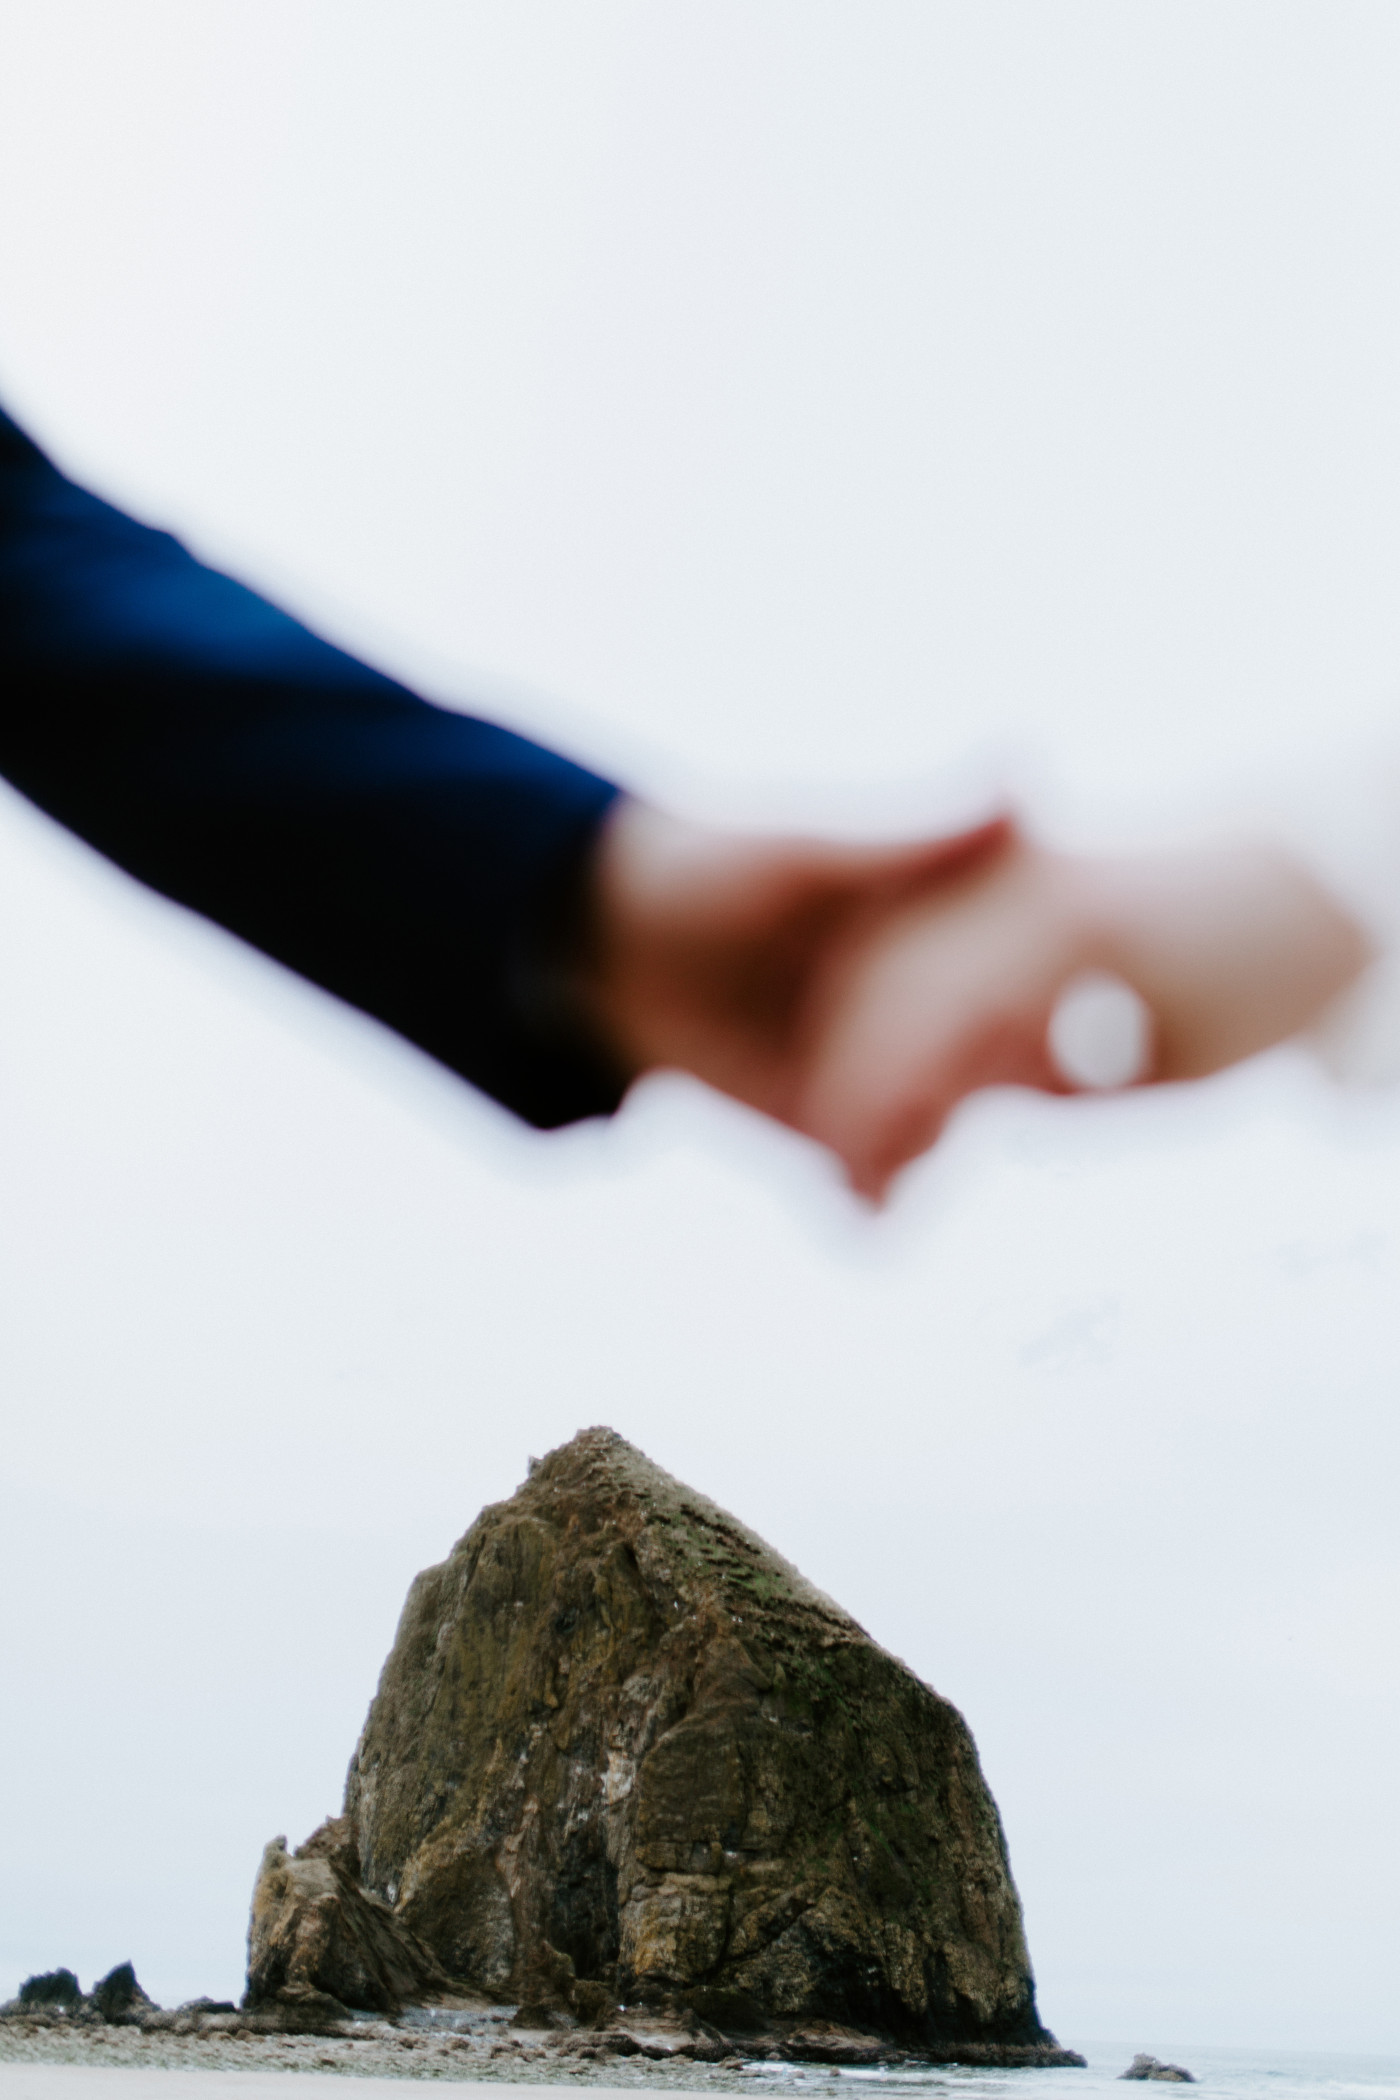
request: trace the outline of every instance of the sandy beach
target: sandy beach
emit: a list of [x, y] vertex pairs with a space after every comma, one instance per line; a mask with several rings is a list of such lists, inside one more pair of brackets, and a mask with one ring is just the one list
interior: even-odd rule
[[[0, 2100], [131, 2100], [156, 2088], [170, 2100], [212, 2095], [211, 2078], [234, 2097], [261, 2095], [274, 2079], [281, 2094], [287, 2074], [378, 2081], [424, 2078], [521, 2083], [564, 2090], [583, 2085], [615, 2091], [731, 2092], [747, 2089], [761, 2072], [739, 2062], [716, 2064], [612, 2056], [562, 2058], [524, 2036], [490, 2040], [456, 2034], [409, 2034], [381, 2028], [361, 2038], [290, 2035], [239, 2036], [145, 2032], [137, 2028], [53, 2029], [8, 2022], [0, 2026]], [[803, 2091], [835, 2091], [836, 2080], [823, 2066], [788, 2067]]]
[[[159, 2062], [89, 2065], [76, 2062], [0, 2061], [0, 2100], [287, 2100], [289, 2075], [304, 2080], [317, 2076], [317, 2095], [325, 2095], [328, 2080], [338, 2082], [348, 2074], [345, 2065], [313, 2068], [309, 2057], [304, 2065], [240, 2070], [214, 2067], [182, 2068]], [[533, 2084], [525, 2067], [474, 2073], [464, 2068], [423, 2064], [396, 2076], [507, 2077]], [[663, 2067], [661, 2075], [600, 2088], [604, 2092], [626, 2093], [642, 2082], [680, 2091], [699, 2089], [699, 2081], [669, 2075]], [[355, 2069], [356, 2097], [360, 2100], [368, 2084], [388, 2090], [389, 2077]], [[577, 2074], [541, 2089], [560, 2092], [580, 2082]]]

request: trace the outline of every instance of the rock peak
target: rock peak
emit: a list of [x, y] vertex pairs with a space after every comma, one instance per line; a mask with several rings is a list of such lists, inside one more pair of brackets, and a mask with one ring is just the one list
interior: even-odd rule
[[[669, 1575], [690, 1600], [721, 1610], [735, 1602], [736, 1584], [753, 1611], [783, 1603], [821, 1618], [824, 1633], [868, 1640], [856, 1621], [749, 1528], [701, 1493], [682, 1483], [610, 1427], [596, 1424], [536, 1461], [514, 1497], [494, 1509], [552, 1509], [560, 1498], [584, 1520], [606, 1516], [637, 1544], [645, 1538], [645, 1551], [656, 1557], [655, 1576], [664, 1580]], [[478, 1527], [474, 1525], [454, 1550], [455, 1555], [469, 1549]]]

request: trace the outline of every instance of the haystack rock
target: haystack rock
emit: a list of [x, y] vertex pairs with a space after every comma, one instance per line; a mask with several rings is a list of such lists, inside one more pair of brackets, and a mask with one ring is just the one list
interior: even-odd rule
[[[505, 1998], [607, 2020], [617, 2003], [665, 2005], [728, 2035], [838, 2023], [922, 2049], [1046, 2061], [1056, 2047], [1037, 2017], [1032, 1974], [1000, 1821], [963, 1718], [741, 1523], [661, 1470], [609, 1429], [593, 1428], [545, 1458], [511, 1500], [485, 1509], [445, 1562], [416, 1578], [349, 1774], [343, 1817], [327, 1829], [339, 1873], [352, 1861], [381, 1923], [392, 1916], [416, 1962]], [[295, 1982], [349, 1996], [346, 1962], [332, 1979], [303, 1958]]]

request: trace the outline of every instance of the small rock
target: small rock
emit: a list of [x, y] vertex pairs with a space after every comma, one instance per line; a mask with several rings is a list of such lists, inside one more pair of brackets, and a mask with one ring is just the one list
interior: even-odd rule
[[271, 2001], [265, 2002], [261, 2010], [267, 2030], [288, 2035], [306, 2034], [315, 2035], [338, 2034], [351, 2019], [350, 2011], [344, 2002], [327, 1992], [305, 1983], [286, 1983], [279, 1987]]
[[634, 2056], [640, 2053], [639, 2044], [631, 2033], [625, 2029], [610, 2027], [602, 2032], [599, 2037], [600, 2048], [615, 2056]]
[[16, 2003], [22, 2006], [54, 2006], [72, 2010], [80, 2004], [83, 1996], [78, 1979], [73, 1972], [64, 1967], [54, 1971], [33, 1975], [21, 1985]]
[[730, 2053], [730, 2046], [723, 2036], [686, 2008], [677, 2011], [640, 2008], [609, 2026], [595, 2037], [602, 2046], [622, 2055], [639, 2055], [656, 2062], [683, 2059], [717, 2063]]
[[1198, 2082], [1190, 2071], [1178, 2065], [1162, 2062], [1149, 2054], [1141, 2053], [1136, 2054], [1130, 2066], [1120, 2076], [1120, 2080], [1131, 2080], [1169, 2082]]
[[782, 2041], [781, 2052], [787, 2060], [850, 2065], [872, 2065], [891, 2052], [878, 2038], [826, 2021], [813, 2021], [789, 2032]]
[[138, 2024], [142, 2016], [158, 2009], [139, 1984], [130, 1961], [116, 1966], [94, 1986], [88, 2004], [101, 2019], [111, 2024]]

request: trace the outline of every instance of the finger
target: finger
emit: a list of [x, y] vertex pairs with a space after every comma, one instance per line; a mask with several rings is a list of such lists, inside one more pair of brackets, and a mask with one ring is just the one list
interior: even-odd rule
[[[971, 1092], [996, 1084], [1015, 1084], [1057, 1093], [1116, 1091], [1142, 1083], [1152, 1075], [1154, 1018], [1146, 1003], [1121, 977], [1095, 970], [1076, 973], [1062, 989], [1042, 1027], [1040, 1017], [1009, 1017], [987, 1027], [977, 1040], [943, 1046], [906, 1087], [906, 1096], [898, 1105], [883, 1101], [877, 1075], [869, 1103], [846, 1102], [845, 1162], [853, 1187], [870, 1201], [881, 1203], [898, 1172], [936, 1142], [952, 1110]], [[869, 1126], [862, 1130], [862, 1106]]]
[[871, 1202], [882, 1202], [898, 1173], [935, 1144], [956, 1107], [972, 1093], [994, 1086], [1019, 1086], [1062, 1095], [1073, 1090], [1051, 1060], [1046, 1041], [1046, 1016], [1007, 1014], [988, 1018], [978, 1032], [928, 1048], [926, 1062], [908, 1074], [901, 1091], [879, 1084], [862, 1086], [858, 1080], [839, 1097], [829, 1096], [824, 1109], [836, 1120], [827, 1126], [826, 1140], [840, 1154], [852, 1187]]
[[1001, 810], [974, 825], [934, 838], [888, 844], [847, 846], [821, 842], [809, 843], [800, 876], [833, 892], [890, 896], [922, 889], [979, 869], [1010, 849], [1021, 837], [1014, 813]]
[[854, 927], [849, 942], [836, 952], [808, 1013], [796, 1121], [841, 1156], [856, 1187], [877, 1194], [903, 1165], [933, 1142], [956, 1102], [979, 1087], [1008, 1083], [1068, 1091], [1050, 1056], [1045, 1037], [1053, 1001], [1065, 974], [1043, 905], [1045, 871], [1018, 854], [963, 887], [918, 898], [871, 925]]
[[1056, 985], [1041, 977], [1036, 956], [987, 938], [989, 928], [959, 912], [958, 923], [919, 923], [871, 944], [829, 992], [806, 1048], [795, 1121], [841, 1156], [855, 1185], [870, 1194], [882, 1189], [901, 1167], [934, 1142], [950, 1112], [965, 1095], [982, 1087], [1012, 1083], [1066, 1093], [1071, 1089], [1052, 1059], [1046, 1037]]

